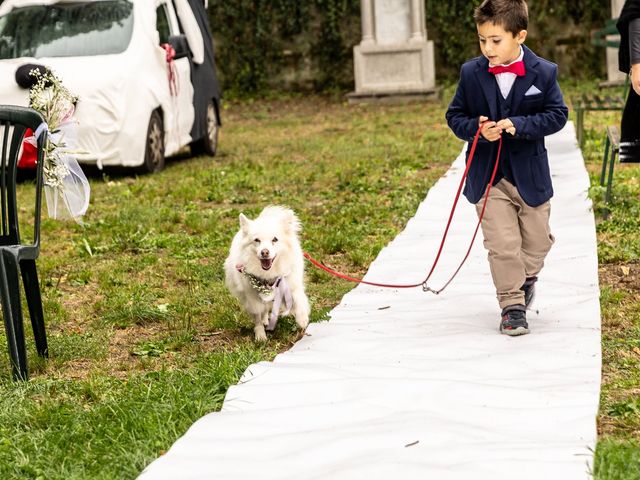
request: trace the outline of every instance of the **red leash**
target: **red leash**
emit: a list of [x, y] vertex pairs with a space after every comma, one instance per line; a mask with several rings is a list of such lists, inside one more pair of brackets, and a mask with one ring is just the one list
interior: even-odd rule
[[459, 198], [470, 167], [474, 158], [476, 148], [480, 135], [482, 124], [478, 129], [474, 137], [466, 166], [457, 191], [444, 233], [435, 259], [427, 276], [422, 282], [413, 284], [390, 284], [367, 281], [340, 273], [324, 265], [304, 251], [304, 257], [308, 259], [313, 265], [339, 278], [353, 282], [358, 283], [381, 287], [392, 288], [413, 288], [421, 286], [425, 292], [429, 291], [435, 294], [439, 294], [448, 286], [458, 273], [470, 254], [473, 245], [484, 215], [490, 191], [498, 169], [502, 145], [502, 136], [499, 140], [498, 151], [491, 178], [487, 187], [485, 198], [481, 212], [474, 232], [467, 251], [461, 262], [453, 274], [445, 284], [439, 289], [435, 290], [429, 287], [427, 283], [433, 273], [440, 258]]

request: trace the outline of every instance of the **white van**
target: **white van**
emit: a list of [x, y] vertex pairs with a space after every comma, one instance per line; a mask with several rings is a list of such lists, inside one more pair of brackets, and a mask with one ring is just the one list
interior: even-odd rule
[[164, 158], [189, 145], [194, 153], [214, 155], [217, 147], [220, 118], [220, 89], [216, 74], [212, 41], [204, 0], [5, 0], [0, 7], [0, 104], [28, 105], [28, 90], [18, 86], [15, 72], [24, 64], [41, 65], [53, 71], [68, 89], [80, 98], [76, 107], [78, 160], [82, 163], [109, 166], [138, 167], [145, 172], [155, 172], [164, 168]]

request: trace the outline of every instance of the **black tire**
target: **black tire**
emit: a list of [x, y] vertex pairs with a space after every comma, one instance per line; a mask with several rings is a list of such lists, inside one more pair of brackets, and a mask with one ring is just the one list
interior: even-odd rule
[[212, 100], [207, 107], [207, 132], [204, 137], [191, 143], [190, 145], [192, 154], [195, 155], [202, 155], [215, 156], [218, 144], [218, 137], [220, 128], [214, 102]]
[[144, 162], [140, 169], [145, 173], [155, 173], [164, 169], [165, 163], [165, 154], [163, 119], [157, 110], [152, 112], [147, 132], [145, 150], [145, 155]]

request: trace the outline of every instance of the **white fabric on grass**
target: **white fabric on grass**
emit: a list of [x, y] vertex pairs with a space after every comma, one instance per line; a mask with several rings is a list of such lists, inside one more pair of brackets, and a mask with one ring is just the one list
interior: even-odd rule
[[[457, 279], [438, 298], [417, 289], [396, 291], [361, 285], [349, 292], [332, 312], [330, 322], [309, 325], [307, 336], [271, 362], [250, 365], [239, 384], [228, 389], [222, 412], [207, 414], [141, 475], [142, 480], [159, 479], [389, 479], [588, 479], [595, 441], [600, 379], [600, 321], [595, 228], [587, 193], [589, 182], [576, 142], [572, 124], [547, 140], [556, 194], [552, 202], [552, 229], [557, 239], [537, 286], [537, 313], [529, 311], [530, 335], [514, 338], [498, 334], [499, 312], [484, 250], [479, 239]], [[419, 282], [432, 262], [464, 164], [461, 155], [446, 175], [432, 188], [405, 230], [373, 261], [366, 278], [375, 282]], [[471, 205], [462, 199], [433, 287], [440, 287], [462, 258], [477, 218]]]

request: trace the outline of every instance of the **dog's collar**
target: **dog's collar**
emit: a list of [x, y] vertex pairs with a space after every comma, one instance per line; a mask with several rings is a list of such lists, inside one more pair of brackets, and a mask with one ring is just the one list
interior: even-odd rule
[[273, 293], [273, 291], [277, 286], [282, 277], [277, 277], [270, 280], [261, 278], [251, 273], [247, 272], [244, 266], [239, 265], [235, 268], [241, 273], [246, 276], [249, 282], [253, 289], [257, 291], [259, 294], [267, 296]]
[[276, 287], [281, 277], [276, 278], [271, 280], [263, 279], [245, 271], [241, 272], [246, 275], [251, 285], [259, 294], [266, 295], [270, 295]]

